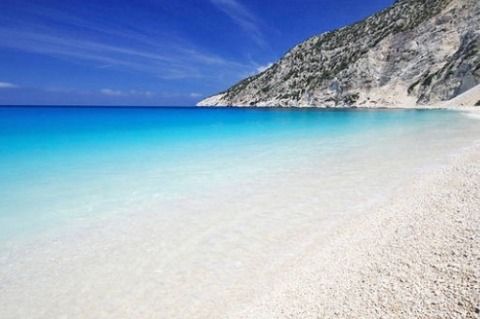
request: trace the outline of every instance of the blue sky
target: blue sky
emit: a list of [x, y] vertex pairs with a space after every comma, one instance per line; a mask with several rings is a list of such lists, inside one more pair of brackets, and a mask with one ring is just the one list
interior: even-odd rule
[[0, 104], [103, 105], [192, 105], [202, 98], [227, 88], [239, 80], [257, 72], [283, 55], [288, 49], [311, 36], [355, 22], [392, 4], [393, 0], [139, 0], [101, 0], [30, 0], [0, 0]]

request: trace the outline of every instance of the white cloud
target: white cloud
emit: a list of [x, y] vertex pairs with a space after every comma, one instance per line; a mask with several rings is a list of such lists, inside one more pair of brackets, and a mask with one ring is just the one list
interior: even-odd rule
[[[94, 15], [70, 10], [43, 3], [38, 5], [33, 3], [22, 7], [21, 13], [35, 18], [20, 19], [16, 16], [3, 16], [0, 25], [0, 48], [8, 48], [30, 53], [43, 55], [88, 67], [128, 73], [152, 75], [160, 81], [201, 80], [213, 87], [215, 87], [240, 80], [244, 74], [254, 72], [258, 65], [253, 61], [238, 57], [224, 56], [218, 54], [208, 47], [203, 47], [187, 38], [176, 35], [176, 32], [162, 32], [154, 20], [151, 25], [132, 28], [122, 25], [106, 23]], [[261, 44], [263, 39], [259, 26], [264, 24], [237, 0], [210, 0], [208, 1]], [[112, 96], [127, 95], [132, 93], [108, 88], [110, 84], [106, 83], [96, 89], [92, 94], [101, 94]], [[106, 91], [100, 93], [101, 87], [107, 87]], [[160, 92], [155, 92], [154, 96], [159, 97]], [[145, 97], [152, 93], [144, 92]], [[183, 96], [189, 96], [188, 92]]]
[[202, 97], [202, 94], [194, 92], [193, 92], [188, 95], [193, 98], [198, 98]]
[[4, 89], [17, 88], [18, 86], [14, 84], [7, 82], [0, 82], [0, 89]]
[[266, 70], [272, 66], [273, 66], [273, 63], [267, 63], [269, 64], [259, 66], [257, 69], [257, 72], [260, 73]]
[[105, 89], [101, 89], [100, 92], [105, 95], [110, 96], [122, 96], [127, 95], [122, 91], [118, 90], [114, 90], [106, 88]]
[[222, 11], [227, 15], [246, 32], [253, 38], [255, 42], [260, 45], [265, 47], [265, 41], [262, 33], [259, 26], [260, 23], [257, 17], [251, 12], [242, 4], [237, 0], [210, 0], [216, 7]]
[[153, 97], [155, 94], [153, 92], [145, 90], [133, 90], [135, 89], [123, 91], [124, 90], [117, 90], [106, 88], [100, 90], [100, 93], [107, 96], [117, 97], [124, 96], [148, 97]]
[[[238, 61], [227, 59], [210, 52], [201, 50], [187, 41], [157, 38], [146, 39], [140, 35], [135, 38], [136, 33], [129, 35], [128, 40], [119, 36], [113, 37], [106, 33], [98, 32], [99, 37], [106, 38], [103, 42], [83, 34], [79, 35], [64, 30], [52, 28], [41, 24], [36, 25], [32, 24], [25, 28], [19, 29], [13, 26], [0, 26], [0, 47], [12, 48], [23, 51], [51, 56], [63, 59], [68, 59], [74, 62], [89, 61], [94, 63], [97, 68], [118, 68], [132, 71], [152, 74], [163, 79], [205, 78], [208, 74], [221, 72], [238, 73], [250, 67]], [[136, 39], [131, 41], [129, 36]]]

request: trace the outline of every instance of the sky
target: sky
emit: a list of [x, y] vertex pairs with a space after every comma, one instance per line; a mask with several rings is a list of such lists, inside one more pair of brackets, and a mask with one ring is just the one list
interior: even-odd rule
[[393, 0], [128, 0], [0, 0], [0, 105], [96, 105], [189, 106], [234, 84], [243, 78], [259, 72], [277, 60], [291, 48], [312, 36], [356, 22], [392, 4]]

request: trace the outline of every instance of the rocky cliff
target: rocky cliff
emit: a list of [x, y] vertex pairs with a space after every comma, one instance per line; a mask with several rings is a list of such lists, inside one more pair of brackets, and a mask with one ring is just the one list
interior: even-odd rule
[[327, 107], [360, 106], [381, 107], [436, 105], [455, 98], [480, 84], [480, 0], [397, 0], [391, 7], [370, 17], [359, 23], [313, 37], [295, 47], [270, 68], [240, 82], [224, 92], [201, 101], [199, 106], [320, 106]]

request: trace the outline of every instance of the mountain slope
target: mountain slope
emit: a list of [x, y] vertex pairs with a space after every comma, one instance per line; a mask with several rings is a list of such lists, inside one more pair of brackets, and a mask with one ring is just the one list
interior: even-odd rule
[[270, 68], [261, 73], [244, 80], [224, 92], [201, 101], [198, 105], [203, 106], [321, 106], [329, 107], [340, 106], [401, 106], [434, 105], [454, 98], [480, 84], [480, 0], [397, 0], [391, 7], [370, 17], [362, 22], [314, 37], [295, 47]]

